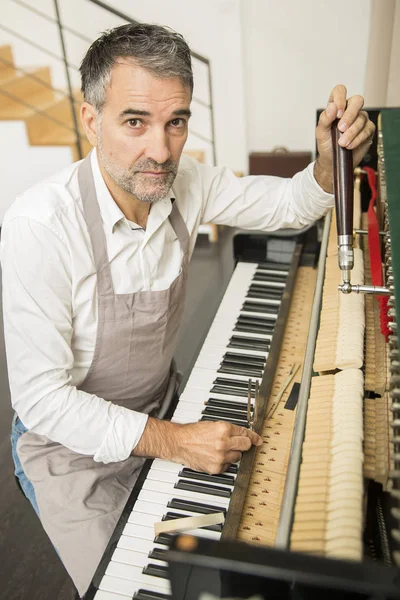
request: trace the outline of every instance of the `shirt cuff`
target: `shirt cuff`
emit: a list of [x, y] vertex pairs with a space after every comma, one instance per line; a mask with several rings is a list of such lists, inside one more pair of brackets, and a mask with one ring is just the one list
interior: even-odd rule
[[117, 406], [113, 404], [111, 412], [111, 421], [102, 444], [93, 457], [95, 462], [101, 462], [105, 463], [118, 462], [125, 460], [129, 457], [139, 441], [147, 424], [148, 415]]

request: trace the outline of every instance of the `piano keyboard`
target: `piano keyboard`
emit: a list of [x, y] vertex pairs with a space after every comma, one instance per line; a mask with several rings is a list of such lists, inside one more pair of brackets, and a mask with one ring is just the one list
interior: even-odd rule
[[[181, 423], [196, 422], [200, 420], [224, 420], [247, 427], [247, 402], [248, 378], [261, 382], [290, 265], [239, 263], [236, 268], [172, 418], [173, 422]], [[170, 598], [170, 585], [164, 558], [171, 538], [167, 533], [154, 537], [154, 522], [207, 513], [227, 511], [239, 466], [235, 463], [224, 474], [212, 475], [194, 471], [176, 463], [155, 459], [151, 467], [96, 593], [95, 600], [125, 600], [129, 598], [139, 600], [162, 600]], [[187, 532], [194, 535], [219, 540], [222, 530], [220, 524]]]

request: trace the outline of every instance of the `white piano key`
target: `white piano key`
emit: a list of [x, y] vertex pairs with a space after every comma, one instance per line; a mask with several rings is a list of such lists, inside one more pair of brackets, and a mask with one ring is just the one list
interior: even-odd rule
[[[127, 579], [123, 579], [108, 575], [104, 575], [98, 588], [105, 591], [112, 592], [126, 596], [131, 600], [136, 592], [141, 588], [146, 587], [141, 583], [132, 581]], [[155, 591], [159, 591], [161, 593], [165, 593], [165, 588], [153, 585], [152, 585], [151, 589]]]
[[184, 390], [181, 395], [177, 407], [178, 407], [180, 402], [183, 401], [197, 405], [202, 405], [208, 399], [209, 395], [204, 390], [192, 388], [190, 386], [186, 385]]
[[187, 413], [192, 413], [194, 414], [199, 412], [204, 407], [206, 400], [205, 400], [197, 405], [194, 404], [194, 403], [183, 400], [180, 399], [178, 404], [175, 410], [174, 414], [178, 414], [176, 413], [183, 411]]
[[183, 425], [188, 424], [194, 423], [198, 421], [198, 419], [191, 417], [190, 417], [183, 415], [179, 415], [175, 416], [175, 415], [171, 418], [171, 422], [174, 423]]
[[[203, 346], [203, 349], [200, 354], [207, 358], [207, 355], [214, 356], [218, 353], [222, 360], [223, 356], [228, 352], [234, 354], [239, 354], [241, 355], [246, 354], [250, 356], [254, 356], [264, 358], [268, 357], [268, 351], [262, 351], [247, 349], [242, 349], [236, 348], [226, 345], [224, 346], [220, 344], [210, 341], [206, 340]], [[197, 367], [197, 361], [196, 364]]]
[[157, 504], [157, 503], [166, 508], [168, 504], [173, 499], [189, 500], [218, 508], [222, 511], [227, 509], [229, 504], [229, 499], [213, 496], [209, 500], [205, 499], [203, 494], [198, 494], [197, 497], [192, 497], [182, 496], [179, 492], [182, 490], [174, 490], [178, 492], [173, 495], [159, 493], [149, 490], [142, 490], [138, 497], [145, 502]]
[[157, 513], [154, 507], [158, 505], [153, 504], [149, 510], [136, 510], [136, 503], [134, 507], [129, 516], [128, 522], [135, 524], [139, 524], [151, 527], [153, 527], [155, 523], [160, 522], [165, 514], [168, 512], [173, 512], [182, 515], [182, 517], [189, 516], [196, 516], [197, 513], [189, 510], [174, 509], [164, 506], [160, 504]]
[[164, 593], [170, 593], [170, 584], [169, 580], [142, 573], [142, 568], [121, 563], [110, 562], [106, 571], [106, 575], [114, 577], [133, 581], [135, 584], [139, 584], [139, 587], [147, 587], [151, 589], [156, 588], [160, 590], [164, 590]]
[[165, 509], [163, 505], [149, 502], [145, 502], [138, 499], [135, 503], [131, 513], [131, 516], [133, 512], [144, 513], [152, 514], [157, 516], [161, 512]]
[[[134, 507], [129, 516], [128, 521], [130, 523], [133, 525], [138, 525], [146, 527], [153, 528], [155, 523], [161, 520], [164, 513], [164, 507], [160, 506], [161, 510], [160, 510], [158, 515], [144, 513], [136, 511]], [[154, 536], [154, 530], [153, 532], [153, 538]]]
[[161, 486], [154, 481], [146, 479], [142, 487], [142, 491], [146, 490], [169, 495], [171, 499], [174, 498], [186, 498], [201, 502], [213, 504], [218, 504], [227, 507], [229, 503], [230, 498], [206, 493], [197, 492], [176, 488], [171, 484], [165, 483]]
[[232, 348], [228, 346], [224, 346], [219, 344], [213, 344], [206, 341], [203, 346], [203, 348], [199, 355], [195, 366], [203, 367], [208, 363], [212, 362], [217, 365], [221, 363], [226, 353], [235, 354], [246, 354], [249, 356], [257, 356], [261, 358], [265, 358], [267, 353], [256, 351]]
[[[193, 422], [197, 422], [199, 420], [203, 417], [209, 416], [214, 417], [211, 421], [215, 422], [219, 421], [224, 422], [232, 422], [233, 414], [231, 414], [228, 416], [221, 414], [218, 415], [214, 414], [200, 414], [198, 418], [192, 417], [188, 418], [183, 412], [182, 414], [178, 414], [171, 419], [171, 422], [182, 424], [188, 424]], [[247, 423], [247, 419], [245, 415], [238, 413], [234, 420], [243, 421], [243, 425]], [[208, 419], [204, 419], [205, 421]]]
[[142, 569], [149, 564], [149, 562], [163, 566], [167, 566], [167, 562], [151, 558], [149, 558], [148, 553], [136, 552], [120, 548], [116, 548], [112, 556], [111, 561], [114, 562], [121, 563], [133, 566], [141, 567]]
[[[232, 381], [232, 383], [239, 382], [247, 383], [249, 378], [244, 376], [227, 374], [218, 374], [212, 370], [198, 368], [195, 366], [189, 379], [187, 385], [189, 388], [202, 389], [207, 391], [211, 390], [217, 377]], [[253, 380], [257, 380], [261, 383], [261, 378], [256, 378], [252, 377]]]
[[221, 342], [228, 344], [230, 339], [233, 335], [237, 337], [243, 337], [249, 339], [257, 339], [266, 341], [270, 341], [272, 338], [272, 334], [258, 333], [252, 333], [231, 329], [227, 329], [223, 323], [216, 323], [211, 326], [207, 339], [214, 339]]
[[[166, 471], [160, 471], [154, 468], [151, 468], [147, 475], [147, 479], [156, 481], [161, 482], [166, 482], [171, 484], [175, 484], [179, 478], [176, 474]], [[186, 478], [185, 476], [184, 480], [188, 482], [199, 483], [199, 481], [194, 478]], [[214, 485], [220, 485], [225, 488], [230, 489], [230, 486], [227, 486], [222, 483], [219, 483]], [[160, 482], [160, 487], [162, 485]], [[204, 482], [205, 484], [208, 482]]]
[[[154, 540], [155, 536], [154, 527], [148, 527], [130, 523], [128, 522], [125, 526], [123, 531], [124, 535], [129, 535], [132, 537], [140, 537], [149, 541]], [[197, 528], [199, 529], [191, 529], [184, 533], [196, 536], [201, 537], [209, 538], [218, 540], [220, 537], [220, 533], [218, 532]]]
[[110, 592], [103, 590], [98, 590], [94, 596], [94, 600], [126, 600], [126, 595], [123, 595], [112, 592]]
[[142, 572], [142, 568], [121, 563], [115, 563], [111, 561], [106, 569], [105, 576], [115, 577], [119, 579], [132, 581], [140, 590], [140, 587], [148, 587], [151, 589], [155, 588], [164, 591], [164, 593], [170, 593], [170, 584], [169, 580], [144, 574]]
[[276, 321], [277, 317], [277, 313], [273, 313], [255, 312], [252, 311], [241, 310], [239, 314], [242, 316], [254, 317], [255, 318], [269, 319], [275, 321]]
[[182, 464], [169, 461], [165, 461], [161, 459], [154, 459], [153, 462], [152, 466], [157, 469], [160, 470], [165, 470], [174, 472], [178, 473], [185, 466]]
[[[184, 465], [167, 461], [164, 461], [160, 459], [154, 459], [153, 464], [154, 468], [158, 470], [166, 470], [171, 472], [176, 473], [178, 480], [178, 475], [181, 470], [187, 467]], [[229, 473], [235, 478], [236, 478], [236, 474], [234, 472], [233, 474]], [[135, 507], [137, 503], [138, 502], [136, 502]]]
[[231, 394], [225, 394], [217, 392], [209, 392], [206, 399], [211, 398], [225, 400], [232, 401], [236, 401], [245, 404], [247, 407], [247, 395], [245, 396], [238, 396]]
[[147, 556], [150, 551], [154, 548], [165, 549], [165, 545], [155, 543], [151, 540], [135, 537], [130, 536], [122, 534], [119, 539], [117, 544], [117, 548], [128, 550], [134, 552], [142, 553]]
[[[217, 376], [219, 376], [218, 371], [224, 359], [224, 356], [228, 350], [224, 348], [224, 352], [217, 357], [208, 357], [204, 354], [203, 357], [199, 357], [198, 361], [196, 363], [196, 368], [200, 368], [209, 370], [213, 370]], [[246, 369], [246, 365], [244, 363], [243, 367], [244, 371]], [[263, 371], [263, 367], [261, 364], [260, 367]], [[237, 365], [238, 367], [241, 365]]]

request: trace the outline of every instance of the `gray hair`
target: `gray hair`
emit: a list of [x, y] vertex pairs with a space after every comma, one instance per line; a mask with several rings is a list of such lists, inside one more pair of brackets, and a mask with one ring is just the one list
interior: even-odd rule
[[171, 78], [178, 77], [184, 86], [193, 91], [193, 78], [190, 49], [182, 36], [169, 28], [151, 24], [139, 23], [131, 23], [106, 31], [96, 40], [92, 43], [82, 61], [80, 69], [82, 83], [81, 88], [84, 100], [95, 106], [96, 110], [100, 111], [104, 104], [106, 87], [110, 84], [112, 68], [120, 58], [130, 59], [136, 65], [146, 69], [156, 77], [165, 78]]

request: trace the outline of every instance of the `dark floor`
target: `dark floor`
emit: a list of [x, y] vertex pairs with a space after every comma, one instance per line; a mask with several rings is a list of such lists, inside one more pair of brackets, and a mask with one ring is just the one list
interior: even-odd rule
[[[68, 600], [74, 597], [74, 588], [68, 576], [42, 528], [31, 506], [17, 487], [14, 479], [9, 436], [12, 414], [7, 379], [3, 331], [1, 324], [0, 329], [0, 389], [1, 393], [0, 412], [0, 459], [2, 467], [0, 477], [0, 599], [13, 600]], [[225, 228], [218, 243], [210, 244], [206, 236], [200, 236], [190, 265], [188, 295], [176, 356], [178, 367], [186, 380], [198, 354], [233, 270], [232, 229]]]

